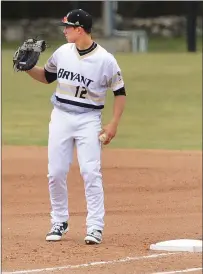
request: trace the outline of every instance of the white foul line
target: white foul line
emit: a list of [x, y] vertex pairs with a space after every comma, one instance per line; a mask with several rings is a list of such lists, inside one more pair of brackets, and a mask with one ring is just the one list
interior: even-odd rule
[[88, 267], [102, 265], [113, 264], [125, 262], [133, 261], [137, 260], [150, 259], [169, 256], [175, 254], [177, 254], [177, 252], [175, 253], [166, 253], [154, 254], [145, 256], [127, 257], [116, 260], [107, 261], [93, 262], [88, 263], [84, 264], [74, 265], [70, 265], [58, 267], [48, 268], [38, 269], [28, 270], [24, 270], [9, 272], [2, 272], [2, 274], [21, 274], [36, 273], [50, 271], [55, 271], [65, 269], [76, 269], [84, 267]]
[[181, 273], [192, 272], [202, 270], [203, 268], [192, 268], [188, 269], [174, 271], [166, 272], [161, 272], [151, 273], [154, 274], [168, 274]]

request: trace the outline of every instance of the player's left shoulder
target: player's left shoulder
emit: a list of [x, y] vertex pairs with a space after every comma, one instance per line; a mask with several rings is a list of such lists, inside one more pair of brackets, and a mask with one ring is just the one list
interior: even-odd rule
[[117, 63], [117, 61], [114, 55], [108, 51], [100, 45], [98, 43], [100, 57], [104, 60], [104, 62], [108, 65], [112, 63]]
[[115, 58], [112, 53], [111, 53], [108, 51], [103, 47], [99, 44], [97, 42], [98, 50], [100, 53], [101, 54], [107, 58], [107, 59], [111, 59]]

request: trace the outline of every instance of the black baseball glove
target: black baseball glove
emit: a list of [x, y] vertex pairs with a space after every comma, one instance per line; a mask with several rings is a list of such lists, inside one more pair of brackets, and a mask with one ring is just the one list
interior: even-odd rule
[[15, 71], [27, 71], [32, 69], [37, 63], [39, 59], [41, 52], [45, 51], [45, 50], [47, 47], [46, 42], [43, 40], [37, 40], [32, 38], [25, 41], [22, 46], [20, 46], [13, 56], [13, 67]]

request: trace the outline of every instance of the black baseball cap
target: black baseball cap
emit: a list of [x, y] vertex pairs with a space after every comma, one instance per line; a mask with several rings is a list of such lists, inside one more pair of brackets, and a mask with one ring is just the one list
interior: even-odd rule
[[62, 20], [62, 21], [60, 25], [65, 26], [81, 27], [90, 32], [92, 27], [92, 16], [88, 13], [85, 11], [81, 9], [77, 9], [70, 11]]

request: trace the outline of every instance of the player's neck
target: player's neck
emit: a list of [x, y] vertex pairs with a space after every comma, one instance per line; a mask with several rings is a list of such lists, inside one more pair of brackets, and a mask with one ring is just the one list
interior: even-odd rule
[[93, 42], [92, 38], [90, 37], [92, 36], [87, 35], [89, 36], [86, 36], [79, 40], [75, 42], [75, 44], [77, 48], [77, 49], [81, 50], [85, 50], [91, 47], [91, 46]]

